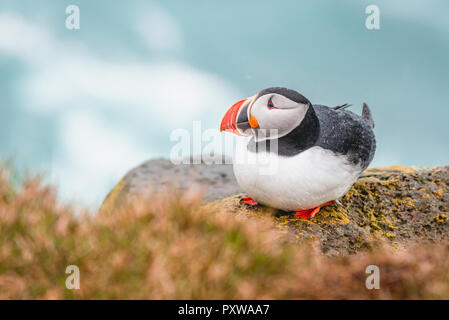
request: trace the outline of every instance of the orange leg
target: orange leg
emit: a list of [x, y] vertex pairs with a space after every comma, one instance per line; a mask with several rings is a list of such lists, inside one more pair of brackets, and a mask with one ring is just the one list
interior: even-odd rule
[[325, 206], [334, 204], [336, 202], [334, 201], [329, 201], [317, 207], [309, 209], [298, 211], [296, 212], [294, 216], [297, 217], [304, 219], [308, 219], [312, 218], [318, 213], [321, 208]]
[[257, 206], [258, 204], [258, 202], [254, 200], [250, 197], [245, 197], [240, 200], [240, 203], [244, 203], [252, 206]]

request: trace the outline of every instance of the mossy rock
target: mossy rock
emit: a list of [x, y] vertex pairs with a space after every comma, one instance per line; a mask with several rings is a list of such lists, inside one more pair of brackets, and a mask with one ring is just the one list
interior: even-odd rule
[[[231, 164], [212, 164], [208, 165], [201, 161], [197, 164], [182, 164], [176, 165], [166, 159], [160, 158], [147, 161], [129, 171], [110, 192], [106, 197], [99, 211], [111, 211], [136, 197], [145, 196], [152, 193], [164, 191], [173, 192], [173, 190], [177, 190], [181, 192], [201, 192], [205, 201], [209, 202], [242, 192], [234, 176]], [[230, 163], [229, 159], [223, 157], [223, 163]]]
[[245, 204], [240, 204], [240, 199], [247, 195], [241, 194], [226, 198], [211, 204], [219, 208], [224, 208], [237, 214], [252, 217], [272, 215], [275, 227], [286, 233], [291, 233], [296, 241], [300, 242], [309, 239], [315, 239], [319, 241], [322, 251], [329, 255], [344, 253], [354, 253], [369, 246], [375, 241], [387, 241], [393, 245], [404, 246], [416, 242], [422, 243], [429, 242], [449, 242], [449, 167], [439, 167], [423, 169], [418, 169], [407, 167], [394, 166], [392, 167], [367, 169], [341, 201], [341, 205], [337, 204], [323, 208], [314, 218], [307, 220], [294, 217], [292, 213], [275, 210], [262, 206], [252, 207]]
[[140, 195], [170, 186], [184, 192], [201, 188], [205, 195], [205, 201], [219, 211], [229, 211], [237, 215], [250, 218], [265, 217], [272, 217], [276, 229], [291, 236], [293, 241], [318, 240], [323, 252], [329, 255], [353, 253], [370, 246], [375, 241], [385, 241], [398, 246], [405, 246], [411, 243], [436, 242], [449, 242], [449, 167], [420, 168], [396, 166], [368, 169], [358, 180], [344, 198], [340, 199], [341, 205], [334, 205], [323, 208], [314, 218], [307, 220], [294, 217], [292, 213], [284, 212], [262, 206], [253, 207], [240, 203], [240, 199], [245, 196], [235, 181], [231, 165], [214, 165], [208, 166], [204, 164], [175, 166], [167, 160], [160, 159], [147, 162], [129, 172], [110, 193], [102, 206], [101, 211], [110, 211], [131, 199], [133, 195]]

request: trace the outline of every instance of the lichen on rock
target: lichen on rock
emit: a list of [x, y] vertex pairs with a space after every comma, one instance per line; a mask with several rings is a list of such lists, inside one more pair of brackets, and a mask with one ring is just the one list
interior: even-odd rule
[[412, 243], [449, 242], [449, 167], [420, 168], [396, 166], [381, 168], [371, 168], [366, 170], [345, 196], [340, 201], [341, 205], [337, 204], [325, 207], [313, 218], [309, 220], [294, 217], [292, 213], [284, 212], [263, 206], [252, 207], [239, 202], [245, 196], [232, 175], [232, 168], [228, 165], [185, 165], [177, 167], [168, 161], [159, 159], [150, 161], [135, 169], [125, 176], [107, 198], [101, 210], [108, 211], [131, 199], [134, 194], [142, 194], [150, 189], [155, 190], [167, 185], [168, 181], [177, 186], [178, 191], [185, 192], [197, 186], [201, 186], [208, 206], [213, 206], [217, 212], [225, 211], [248, 218], [268, 217], [272, 219], [274, 227], [281, 232], [289, 235], [292, 240], [299, 243], [309, 240], [317, 240], [323, 252], [328, 255], [355, 253], [370, 246], [377, 241], [384, 241], [396, 246], [406, 246]]
[[337, 253], [354, 253], [369, 246], [375, 241], [387, 241], [393, 245], [406, 245], [412, 242], [448, 242], [449, 236], [448, 206], [449, 202], [449, 167], [441, 167], [422, 169], [395, 166], [393, 167], [368, 169], [340, 201], [341, 205], [336, 204], [322, 208], [314, 218], [307, 220], [294, 217], [292, 213], [283, 212], [260, 206], [254, 208], [238, 202], [245, 194], [237, 195], [215, 202], [215, 206], [225, 208], [240, 215], [245, 215], [249, 217], [272, 215], [275, 227], [293, 234], [298, 242], [308, 239], [315, 239], [319, 241], [322, 251], [331, 255]]

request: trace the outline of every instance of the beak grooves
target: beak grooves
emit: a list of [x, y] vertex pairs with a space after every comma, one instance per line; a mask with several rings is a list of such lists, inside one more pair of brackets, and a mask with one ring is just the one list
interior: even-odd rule
[[241, 108], [243, 112], [247, 109], [242, 107], [248, 99], [243, 99], [233, 105], [226, 113], [222, 120], [220, 127], [220, 131], [226, 131], [234, 133], [238, 135], [242, 135], [242, 133], [238, 130], [237, 125], [237, 118], [238, 116], [240, 121], [240, 118]]

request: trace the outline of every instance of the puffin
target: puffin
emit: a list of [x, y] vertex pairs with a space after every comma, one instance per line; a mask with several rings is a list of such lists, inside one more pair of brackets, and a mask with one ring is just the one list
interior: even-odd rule
[[241, 199], [242, 203], [255, 206], [260, 204], [287, 212], [294, 212], [296, 217], [307, 219], [313, 218], [322, 207], [333, 204], [345, 195], [357, 179], [372, 161], [376, 147], [373, 118], [369, 106], [364, 102], [361, 116], [347, 110], [349, 104], [340, 105], [335, 107], [313, 104], [305, 97], [297, 91], [281, 87], [272, 87], [263, 90], [251, 97], [238, 101], [226, 112], [221, 122], [220, 131], [227, 131], [243, 137], [236, 145], [233, 160], [233, 169], [237, 182], [249, 196]]

